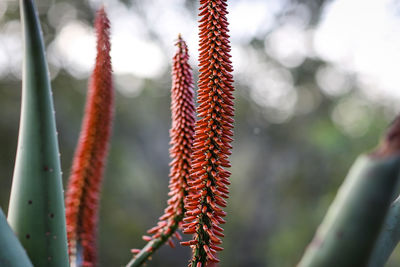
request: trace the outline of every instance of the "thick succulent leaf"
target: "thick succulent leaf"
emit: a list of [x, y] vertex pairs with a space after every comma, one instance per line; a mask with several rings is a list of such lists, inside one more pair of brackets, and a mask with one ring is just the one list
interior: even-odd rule
[[400, 162], [400, 155], [386, 157], [362, 156], [355, 162], [328, 211], [313, 240], [307, 249], [298, 267], [327, 267], [342, 266], [340, 267], [366, 266], [371, 255], [375, 243], [377, 239], [392, 200], [399, 176]]
[[17, 238], [8, 224], [5, 216], [2, 210], [0, 208], [0, 266], [17, 267], [28, 267], [33, 266], [28, 257], [26, 252]]
[[60, 267], [69, 265], [68, 260], [65, 218], [60, 162], [51, 89], [48, 74], [48, 70], [44, 52], [43, 40], [35, 5], [33, 0], [20, 0], [20, 6], [24, 45], [24, 54], [21, 115], [17, 153], [8, 216], [9, 223], [25, 248], [34, 266], [55, 266]]
[[399, 242], [400, 238], [400, 197], [398, 197], [391, 205], [383, 227], [375, 246], [368, 267], [374, 267], [383, 266], [389, 258], [395, 248]]

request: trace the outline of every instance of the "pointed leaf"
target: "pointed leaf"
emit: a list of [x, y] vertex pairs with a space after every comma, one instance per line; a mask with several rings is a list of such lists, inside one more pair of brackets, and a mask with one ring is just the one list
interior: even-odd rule
[[24, 45], [23, 81], [21, 114], [19, 136], [16, 160], [9, 208], [8, 219], [12, 228], [16, 233], [27, 252], [34, 266], [68, 266], [67, 244], [63, 195], [59, 155], [51, 90], [48, 74], [47, 64], [45, 58], [43, 40], [35, 5], [33, 0], [20, 0], [20, 6]]

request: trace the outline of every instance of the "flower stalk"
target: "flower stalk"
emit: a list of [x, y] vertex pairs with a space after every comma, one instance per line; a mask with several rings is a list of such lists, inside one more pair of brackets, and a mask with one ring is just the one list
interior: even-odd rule
[[97, 56], [94, 70], [90, 80], [89, 88], [82, 128], [74, 158], [66, 198], [66, 216], [69, 251], [71, 262], [74, 266], [96, 266], [97, 262], [96, 243], [99, 200], [102, 180], [111, 132], [113, 112], [113, 98], [112, 71], [110, 53], [110, 24], [103, 6], [97, 13], [95, 23], [95, 27], [97, 34]]
[[198, 85], [198, 104], [197, 113], [199, 117], [195, 125], [195, 134], [193, 148], [188, 194], [185, 199], [185, 206], [186, 210], [183, 227], [186, 234], [193, 234], [193, 239], [180, 244], [191, 246], [193, 254], [189, 267], [205, 267], [207, 263], [218, 262], [217, 253], [223, 249], [220, 245], [223, 241], [219, 238], [224, 237], [223, 230], [220, 225], [226, 223], [223, 218], [227, 214], [221, 209], [227, 205], [225, 200], [229, 193], [228, 189], [230, 172], [225, 169], [231, 166], [228, 159], [231, 149], [234, 110], [233, 105], [233, 82], [229, 40], [226, 4], [226, 0], [200, 0], [200, 16], [201, 16], [199, 29], [200, 45], [200, 54], [199, 59], [200, 73]]
[[159, 219], [158, 225], [147, 231], [152, 236], [144, 236], [143, 239], [149, 243], [142, 249], [133, 249], [132, 252], [136, 254], [127, 266], [139, 266], [151, 257], [156, 250], [167, 241], [171, 247], [175, 247], [172, 238], [174, 237], [181, 241], [181, 236], [177, 231], [180, 227], [185, 211], [184, 202], [184, 198], [187, 194], [187, 184], [191, 163], [190, 157], [192, 150], [194, 132], [195, 112], [193, 82], [193, 77], [191, 68], [188, 62], [189, 58], [187, 45], [179, 34], [176, 44], [178, 49], [173, 59], [171, 99], [172, 125], [170, 130], [171, 146], [169, 152], [172, 160], [170, 164], [169, 198], [168, 205], [163, 214]]

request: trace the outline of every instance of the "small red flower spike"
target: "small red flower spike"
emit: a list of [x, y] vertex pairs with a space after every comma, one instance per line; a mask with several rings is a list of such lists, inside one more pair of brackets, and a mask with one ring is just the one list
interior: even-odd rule
[[160, 219], [157, 226], [147, 232], [152, 235], [152, 240], [162, 236], [168, 238], [172, 247], [172, 241], [170, 240], [184, 217], [184, 198], [187, 193], [187, 181], [189, 177], [190, 165], [190, 155], [192, 151], [193, 138], [194, 134], [195, 112], [193, 82], [192, 71], [188, 62], [189, 58], [187, 45], [179, 34], [177, 42], [178, 51], [173, 58], [171, 98], [172, 126], [170, 132], [170, 156], [172, 160], [170, 164], [170, 179], [169, 186], [170, 190], [169, 195], [168, 205]]
[[[78, 144], [74, 158], [66, 196], [66, 217], [69, 251], [71, 262], [76, 261], [78, 254], [81, 256], [84, 266], [97, 266], [96, 240], [99, 200], [101, 185], [110, 137], [113, 113], [113, 98], [112, 71], [110, 53], [110, 24], [103, 7], [97, 13], [95, 23], [95, 27], [97, 34], [97, 54], [95, 68], [90, 80], [87, 100], [83, 122]], [[77, 251], [79, 246], [82, 251]]]
[[186, 212], [183, 227], [185, 233], [194, 235], [193, 240], [181, 244], [191, 246], [193, 250], [193, 258], [188, 266], [195, 267], [205, 267], [207, 263], [218, 262], [217, 252], [223, 249], [219, 246], [222, 242], [220, 238], [224, 236], [220, 224], [226, 223], [222, 218], [227, 214], [220, 208], [226, 206], [225, 198], [228, 198], [228, 189], [230, 172], [224, 169], [231, 166], [228, 159], [231, 149], [234, 108], [233, 107], [233, 76], [229, 73], [233, 71], [229, 55], [230, 49], [226, 15], [226, 0], [200, 0], [200, 7], [200, 50], [199, 63], [200, 69], [197, 113], [199, 118], [195, 125], [195, 134], [192, 154], [191, 158], [192, 162], [189, 182], [189, 192], [185, 199]]
[[163, 214], [159, 219], [158, 225], [147, 231], [152, 236], [143, 236], [143, 239], [148, 242], [147, 244], [127, 266], [138, 266], [149, 258], [160, 246], [166, 242], [174, 248], [173, 237], [181, 241], [181, 235], [176, 231], [181, 225], [185, 210], [184, 207], [184, 198], [187, 194], [187, 181], [189, 177], [190, 165], [190, 157], [192, 150], [194, 132], [195, 110], [192, 70], [188, 63], [189, 57], [187, 45], [179, 34], [176, 45], [178, 49], [173, 59], [171, 98], [172, 125], [170, 132], [170, 157], [172, 160], [170, 164], [169, 185], [170, 190], [169, 195], [168, 205]]

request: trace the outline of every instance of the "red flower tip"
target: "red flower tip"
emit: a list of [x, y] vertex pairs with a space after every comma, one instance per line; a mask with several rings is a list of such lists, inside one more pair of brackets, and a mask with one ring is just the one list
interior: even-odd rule
[[111, 131], [113, 104], [112, 71], [110, 53], [110, 24], [103, 7], [97, 13], [95, 23], [95, 27], [97, 34], [97, 54], [95, 66], [92, 76], [91, 76], [82, 128], [74, 158], [66, 196], [66, 215], [67, 231], [69, 250], [71, 261], [75, 260], [77, 251], [77, 244], [80, 243], [83, 251], [83, 260], [87, 266], [95, 266], [97, 261], [96, 249], [97, 219], [98, 215], [99, 197], [103, 173]]
[[234, 108], [233, 107], [233, 76], [229, 73], [233, 72], [229, 55], [230, 49], [226, 15], [226, 0], [200, 0], [200, 6], [200, 55], [199, 60], [200, 72], [198, 86], [198, 104], [197, 111], [199, 118], [195, 125], [195, 133], [190, 174], [188, 194], [185, 199], [186, 212], [183, 227], [185, 233], [194, 233], [192, 241], [183, 242], [184, 245], [191, 245], [194, 251], [190, 266], [206, 266], [206, 263], [218, 262], [217, 252], [223, 249], [217, 245], [222, 243], [221, 239], [223, 230], [219, 225], [226, 222], [221, 218], [227, 214], [220, 208], [227, 206], [224, 198], [228, 198], [228, 189], [230, 172], [223, 168], [230, 167], [228, 158], [231, 149]]
[[146, 241], [151, 241], [152, 239], [152, 237], [145, 235], [141, 237], [143, 238], [142, 239]]
[[138, 249], [131, 249], [131, 253], [136, 254], [137, 254], [142, 250]]

